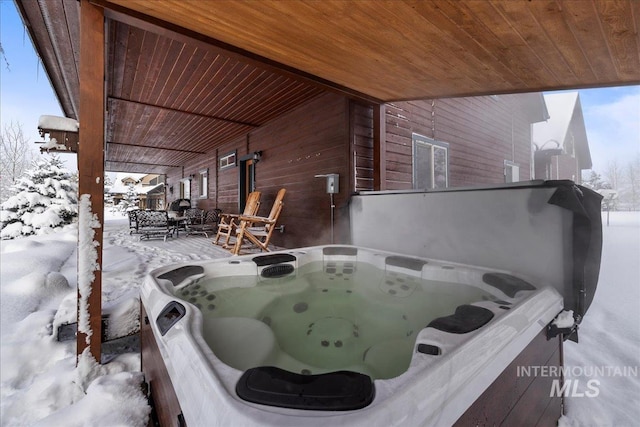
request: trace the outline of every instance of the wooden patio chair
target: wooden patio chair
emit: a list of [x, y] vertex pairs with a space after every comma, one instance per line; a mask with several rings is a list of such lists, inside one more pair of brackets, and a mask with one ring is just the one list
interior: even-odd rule
[[[222, 213], [220, 215], [216, 237], [213, 243], [217, 245], [221, 236], [225, 236], [225, 241], [223, 245], [224, 248], [228, 248], [231, 236], [235, 231], [239, 223], [238, 219], [241, 215], [235, 214], [228, 214]], [[258, 191], [254, 191], [248, 195], [244, 210], [242, 214], [243, 215], [256, 215], [260, 205], [260, 199], [261, 193]]]
[[239, 254], [244, 242], [247, 241], [258, 247], [262, 251], [269, 252], [268, 245], [278, 219], [283, 207], [283, 200], [287, 189], [282, 188], [278, 192], [270, 213], [268, 217], [261, 217], [254, 215], [242, 215], [239, 217], [240, 223], [237, 228], [236, 233], [236, 242], [232, 252], [235, 256]]

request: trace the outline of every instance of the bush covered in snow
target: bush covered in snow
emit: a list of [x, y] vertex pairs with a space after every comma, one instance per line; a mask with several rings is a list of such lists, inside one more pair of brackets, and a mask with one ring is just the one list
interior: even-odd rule
[[63, 167], [62, 161], [56, 156], [48, 156], [34, 161], [31, 168], [12, 187], [11, 191], [13, 195], [2, 204], [0, 214], [1, 225], [0, 238], [8, 239], [35, 234], [45, 234], [73, 222], [77, 216], [77, 183], [71, 173]]

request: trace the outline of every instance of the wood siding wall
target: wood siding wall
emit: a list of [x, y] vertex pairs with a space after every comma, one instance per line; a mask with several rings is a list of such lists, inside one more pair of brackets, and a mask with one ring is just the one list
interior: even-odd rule
[[548, 158], [540, 157], [536, 163], [535, 168], [535, 179], [552, 180], [571, 180], [579, 184], [582, 182], [581, 177], [581, 172], [578, 159], [569, 154], [563, 153], [563, 154], [552, 156]]
[[416, 133], [449, 144], [449, 187], [504, 183], [504, 160], [512, 161], [520, 166], [520, 180], [531, 179], [530, 173], [531, 151], [531, 127], [523, 110], [519, 105], [518, 95], [505, 95], [494, 97], [457, 98], [401, 102], [386, 104], [387, 189], [412, 189], [412, 134]]
[[[285, 225], [284, 233], [275, 232], [272, 242], [281, 247], [297, 247], [330, 243], [330, 197], [325, 191], [325, 180], [314, 175], [333, 173], [340, 174], [340, 192], [334, 196], [335, 210], [334, 243], [348, 242], [348, 198], [353, 191], [372, 190], [374, 186], [374, 127], [373, 107], [355, 102], [336, 94], [325, 94], [243, 137], [212, 150], [203, 156], [168, 175], [167, 183], [175, 192], [166, 194], [169, 202], [179, 197], [179, 179], [194, 175], [191, 185], [192, 205], [205, 209], [219, 208], [226, 212], [237, 213], [239, 193], [239, 166], [218, 170], [217, 158], [235, 150], [238, 158], [256, 151], [262, 151], [262, 157], [256, 167], [256, 188], [262, 192], [260, 215], [268, 215], [277, 191], [283, 187], [288, 189], [279, 225]], [[504, 161], [508, 160], [520, 165], [520, 180], [530, 180], [531, 126], [516, 94], [496, 97], [483, 97], [401, 102], [386, 105], [386, 158], [386, 189], [410, 189], [412, 185], [412, 134], [416, 133], [449, 144], [449, 187], [504, 183]], [[208, 198], [198, 198], [198, 172], [208, 169]]]
[[350, 133], [352, 141], [352, 146], [350, 151], [353, 153], [353, 165], [355, 184], [355, 191], [374, 190], [374, 165], [373, 114], [373, 107], [354, 102], [352, 102], [350, 106], [351, 117], [350, 115], [351, 127]]
[[143, 305], [140, 303], [141, 311], [141, 327], [140, 331], [141, 349], [141, 368], [145, 377], [145, 381], [148, 385], [148, 392], [152, 407], [152, 412], [149, 426], [172, 426], [179, 425], [178, 418], [182, 413], [180, 405], [163, 359]]
[[578, 160], [570, 154], [560, 154], [562, 155], [555, 156], [551, 159], [552, 165], [552, 173], [553, 177], [550, 179], [568, 179], [577, 183], [581, 183], [581, 174], [578, 168]]
[[553, 376], [532, 376], [518, 375], [518, 368], [528, 368], [534, 366], [545, 366], [554, 367], [558, 370], [563, 365], [562, 356], [562, 341], [560, 337], [547, 340], [545, 328], [528, 345], [457, 421], [454, 427], [479, 426], [515, 426], [548, 427], [556, 426], [558, 420], [562, 414], [562, 397], [550, 397], [554, 380], [561, 378]]
[[[281, 188], [286, 188], [285, 204], [277, 225], [285, 225], [284, 233], [275, 232], [271, 242], [280, 247], [298, 247], [330, 243], [330, 197], [325, 191], [325, 180], [314, 176], [319, 174], [338, 173], [340, 177], [340, 193], [334, 195], [335, 209], [335, 242], [347, 242], [348, 236], [346, 225], [348, 218], [347, 201], [354, 187], [350, 165], [354, 164], [349, 150], [350, 116], [349, 101], [344, 97], [333, 94], [325, 94], [241, 138], [211, 151], [194, 162], [167, 175], [168, 187], [174, 186], [174, 194], [167, 194], [169, 202], [179, 197], [179, 180], [192, 174], [197, 176], [191, 183], [192, 205], [205, 209], [219, 208], [226, 212], [238, 212], [239, 182], [239, 167], [218, 170], [216, 158], [236, 149], [238, 158], [255, 151], [262, 151], [262, 156], [256, 167], [256, 189], [262, 193], [259, 215], [268, 215], [277, 192]], [[198, 199], [197, 178], [198, 171], [208, 167], [209, 190], [207, 199]]]

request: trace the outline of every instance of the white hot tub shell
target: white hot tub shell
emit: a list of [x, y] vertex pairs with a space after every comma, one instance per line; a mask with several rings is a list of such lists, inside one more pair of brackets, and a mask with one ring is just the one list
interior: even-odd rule
[[[515, 277], [509, 272], [492, 270], [432, 260], [409, 258], [401, 255], [347, 246], [325, 246], [300, 249], [264, 256], [252, 255], [157, 269], [150, 275], [142, 289], [142, 301], [184, 415], [187, 425], [272, 425], [276, 426], [321, 425], [435, 425], [452, 424], [501, 372], [562, 309], [562, 297], [552, 286], [524, 289], [494, 286], [486, 277]], [[268, 325], [253, 317], [217, 317], [219, 335], [213, 338], [237, 346], [219, 358], [204, 337], [208, 320], [207, 310], [176, 296], [206, 281], [213, 284], [212, 293], [225, 290], [215, 288], [216, 277], [225, 283], [235, 282], [227, 278], [238, 276], [237, 286], [266, 286], [264, 277], [248, 284], [246, 276], [261, 277], [261, 271], [274, 265], [291, 265], [296, 270], [311, 262], [352, 262], [372, 264], [385, 273], [393, 270], [425, 279], [469, 285], [478, 288], [491, 297], [469, 304], [491, 312], [491, 320], [476, 329], [463, 333], [426, 325], [414, 335], [408, 369], [396, 377], [372, 380], [374, 394], [372, 401], [362, 408], [353, 410], [311, 409], [295, 409], [277, 404], [248, 402], [238, 395], [237, 386], [245, 371], [233, 367], [220, 359], [233, 360], [235, 354], [246, 368], [268, 366], [265, 360], [276, 340]], [[425, 262], [419, 271], [386, 263], [389, 258]], [[381, 274], [381, 284], [374, 287], [376, 292], [384, 293], [385, 276]], [[278, 262], [280, 254], [291, 256], [290, 261]], [[262, 265], [266, 260], [276, 260], [274, 264]], [[170, 328], [163, 324], [168, 315]], [[262, 307], [254, 309], [257, 317]], [[176, 305], [178, 314], [170, 312]], [[377, 350], [375, 345], [368, 356]]]
[[[148, 276], [140, 292], [145, 315], [179, 405], [186, 425], [289, 426], [453, 425], [533, 339], [543, 333], [563, 307], [572, 309], [579, 323], [595, 292], [601, 247], [599, 213], [596, 220], [593, 207], [599, 199], [587, 190], [564, 182], [483, 190], [483, 195], [477, 192], [409, 193], [379, 193], [353, 196], [351, 211], [352, 242], [357, 245], [329, 245], [183, 264], [156, 269]], [[375, 354], [394, 354], [394, 342], [374, 344], [362, 354], [362, 364], [320, 369], [291, 355], [264, 317], [264, 308], [275, 300], [318, 288], [311, 280], [297, 280], [298, 273], [315, 265], [323, 266], [317, 274], [327, 274], [326, 265], [368, 265], [380, 272], [362, 293], [390, 295], [389, 274], [429, 281], [462, 285], [476, 289], [484, 297], [471, 301], [463, 301], [417, 328], [399, 342], [410, 341], [406, 367], [396, 374], [376, 378]], [[206, 298], [218, 297], [215, 312], [224, 308], [225, 299], [219, 296], [233, 288], [244, 290], [271, 286], [272, 299], [241, 310], [242, 314], [211, 315]], [[406, 223], [416, 224], [416, 214], [398, 213], [398, 205], [428, 216], [435, 210], [449, 220], [441, 227], [406, 227]], [[405, 225], [373, 235], [370, 230], [390, 215], [402, 216]], [[477, 207], [479, 200], [489, 200], [489, 208], [474, 216], [464, 200]], [[471, 264], [471, 258], [482, 261], [483, 268]], [[528, 253], [522, 239], [531, 238]], [[448, 257], [446, 261], [432, 255], [440, 252]], [[206, 293], [192, 291], [206, 284]], [[294, 364], [277, 366], [285, 358]], [[496, 234], [510, 237], [495, 242]], [[587, 250], [576, 246], [588, 241]], [[512, 212], [501, 216], [492, 210]], [[473, 228], [465, 238], [464, 227]], [[543, 262], [536, 270], [534, 261]], [[271, 277], [266, 271], [279, 272]], [[352, 403], [335, 405], [342, 400]]]

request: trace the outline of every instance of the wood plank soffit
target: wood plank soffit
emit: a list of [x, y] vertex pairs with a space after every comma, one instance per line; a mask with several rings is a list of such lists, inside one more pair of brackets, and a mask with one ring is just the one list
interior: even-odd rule
[[315, 85], [325, 90], [329, 90], [372, 105], [384, 102], [377, 98], [287, 65], [256, 54], [188, 29], [105, 0], [88, 0], [92, 3], [103, 7], [107, 18], [182, 42], [199, 45], [209, 50], [213, 49], [222, 54], [244, 62], [282, 74], [299, 81]]

